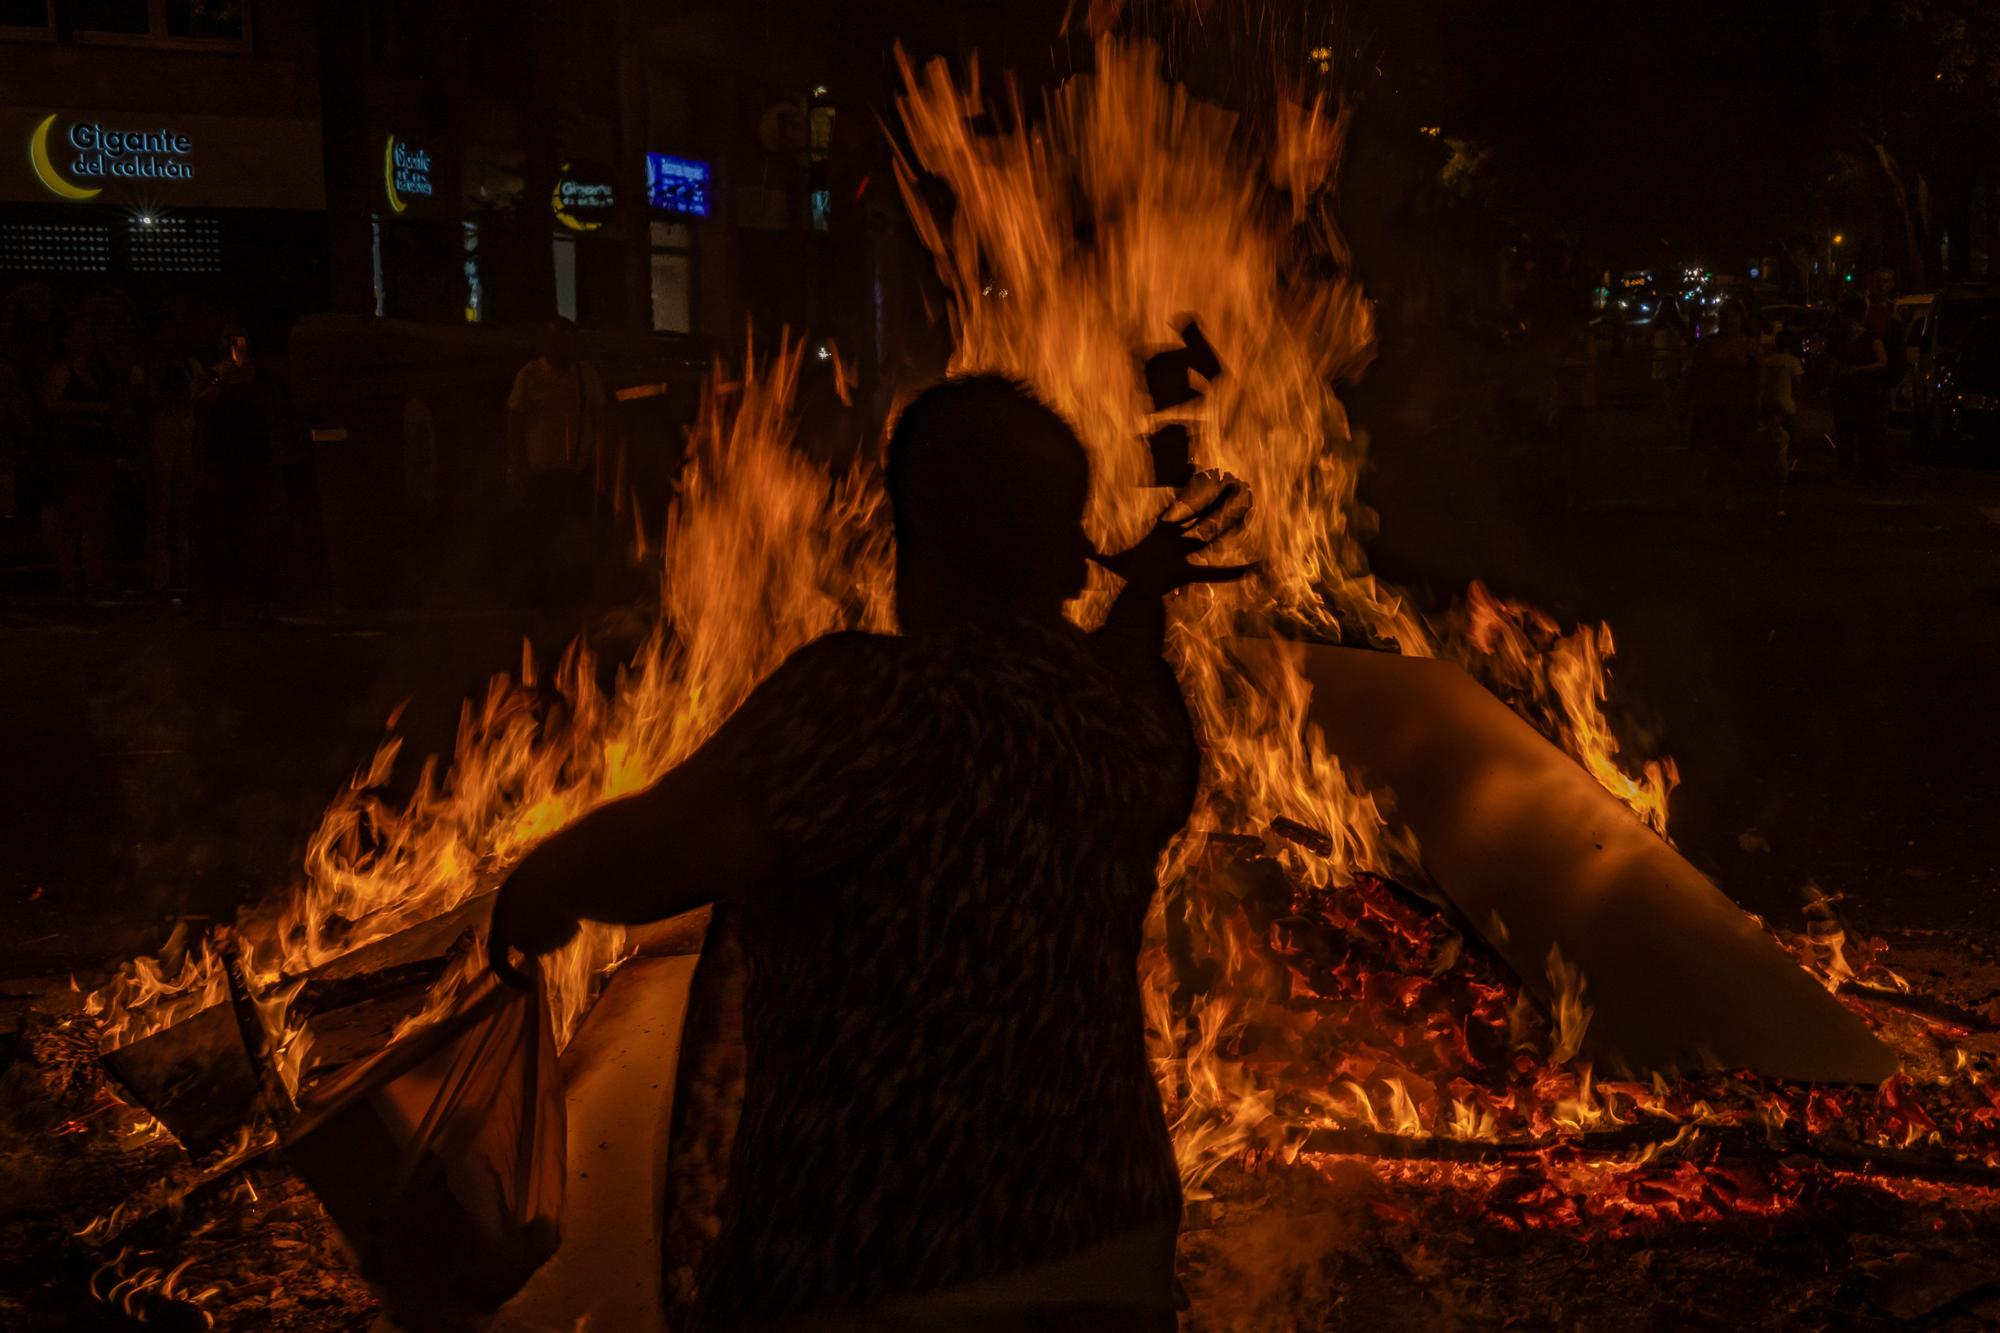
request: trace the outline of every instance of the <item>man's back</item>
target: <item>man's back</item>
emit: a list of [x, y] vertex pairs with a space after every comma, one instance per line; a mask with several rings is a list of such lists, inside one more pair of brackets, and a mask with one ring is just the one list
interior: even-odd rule
[[1190, 810], [1196, 761], [1192, 732], [1170, 673], [1155, 659], [1139, 674], [1111, 667], [1087, 635], [1025, 624], [908, 638], [837, 634], [795, 654], [715, 740], [746, 783], [782, 854], [778, 887], [732, 904], [748, 970], [744, 1025], [750, 1060], [720, 1243], [702, 1287], [706, 1323], [723, 1326], [771, 1321], [799, 1311], [862, 1306], [888, 1295], [947, 1287], [1060, 1259], [1119, 1234], [1179, 1215], [1173, 1155], [1146, 1057], [1135, 966], [1159, 853]]

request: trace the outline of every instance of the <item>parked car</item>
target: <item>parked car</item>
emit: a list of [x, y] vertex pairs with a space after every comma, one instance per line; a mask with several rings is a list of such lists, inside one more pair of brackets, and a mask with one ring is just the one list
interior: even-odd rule
[[1934, 381], [1935, 410], [1930, 420], [1930, 444], [1937, 449], [1993, 454], [2000, 443], [2000, 311], [1968, 326], [1954, 356], [1944, 362]]
[[1909, 333], [1908, 341], [1917, 353], [1912, 378], [1911, 426], [1913, 446], [1921, 450], [1937, 441], [1951, 405], [1945, 391], [1955, 383], [1955, 365], [1966, 339], [1976, 327], [2000, 316], [2000, 288], [1983, 286], [1949, 288], [1936, 294]]

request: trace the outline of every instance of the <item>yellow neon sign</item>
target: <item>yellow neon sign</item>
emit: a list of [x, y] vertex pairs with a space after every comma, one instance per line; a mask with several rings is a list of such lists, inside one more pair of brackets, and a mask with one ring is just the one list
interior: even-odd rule
[[53, 193], [63, 198], [76, 201], [90, 200], [102, 193], [101, 187], [81, 187], [67, 180], [57, 169], [49, 154], [49, 136], [57, 117], [52, 113], [39, 124], [30, 137], [30, 158], [34, 172], [40, 182]]

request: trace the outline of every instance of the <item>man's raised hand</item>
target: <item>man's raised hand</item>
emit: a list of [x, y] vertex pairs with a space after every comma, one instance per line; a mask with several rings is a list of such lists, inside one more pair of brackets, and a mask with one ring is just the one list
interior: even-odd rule
[[1256, 563], [1208, 565], [1194, 563], [1193, 557], [1242, 530], [1251, 509], [1250, 489], [1238, 478], [1217, 470], [1199, 472], [1174, 498], [1144, 538], [1123, 552], [1094, 557], [1098, 563], [1127, 582], [1127, 587], [1144, 595], [1165, 596], [1191, 584], [1237, 581], [1257, 569]]

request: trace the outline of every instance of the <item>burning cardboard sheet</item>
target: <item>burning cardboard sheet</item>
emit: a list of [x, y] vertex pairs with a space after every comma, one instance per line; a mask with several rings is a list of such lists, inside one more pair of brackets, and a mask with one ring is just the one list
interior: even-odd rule
[[1374, 790], [1392, 795], [1395, 815], [1417, 835], [1425, 868], [1482, 935], [1543, 998], [1552, 998], [1551, 960], [1580, 974], [1593, 1015], [1585, 1048], [1604, 1066], [1629, 1072], [1700, 1067], [1743, 1069], [1800, 1081], [1879, 1083], [1897, 1071], [1896, 1057], [1741, 910], [1571, 760], [1457, 667], [1446, 662], [1347, 649], [1236, 639], [1231, 651], [1258, 673], [1283, 670], [1281, 656], [1300, 651], [1312, 694], [1308, 716], [1323, 732], [1330, 750]]
[[662, 1229], [668, 1131], [685, 1006], [696, 957], [636, 958], [621, 967], [564, 1053], [562, 1062], [570, 1139], [562, 1242], [555, 1254], [495, 1319], [491, 1333], [522, 1333], [547, 1329], [665, 1330], [661, 1291]]

